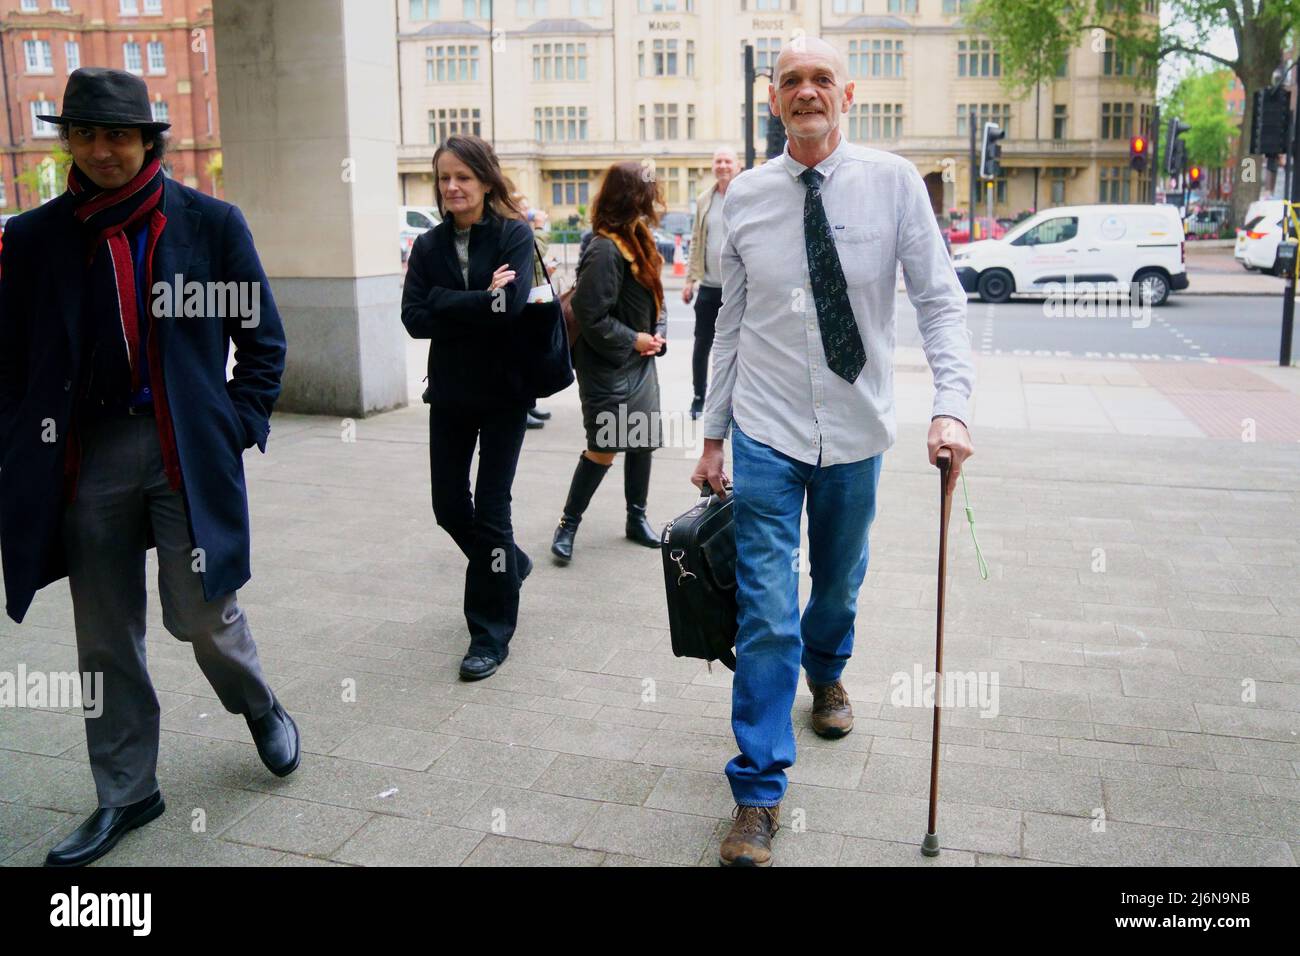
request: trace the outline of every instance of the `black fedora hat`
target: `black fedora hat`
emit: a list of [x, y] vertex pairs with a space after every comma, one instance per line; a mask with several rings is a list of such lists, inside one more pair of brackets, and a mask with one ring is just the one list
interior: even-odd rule
[[102, 127], [138, 127], [149, 130], [158, 131], [170, 128], [170, 123], [157, 121], [153, 118], [146, 83], [138, 77], [125, 71], [95, 67], [76, 69], [69, 77], [64, 93], [61, 115], [38, 115], [38, 119], [57, 124], [79, 124]]

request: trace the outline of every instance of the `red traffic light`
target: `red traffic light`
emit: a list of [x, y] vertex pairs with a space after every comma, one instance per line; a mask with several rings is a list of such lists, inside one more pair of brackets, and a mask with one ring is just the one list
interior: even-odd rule
[[1131, 139], [1130, 150], [1133, 155], [1144, 155], [1147, 148], [1147, 142], [1144, 137], [1136, 136]]
[[1201, 168], [1198, 166], [1192, 166], [1189, 171], [1190, 183], [1195, 184], [1199, 183], [1201, 176]]

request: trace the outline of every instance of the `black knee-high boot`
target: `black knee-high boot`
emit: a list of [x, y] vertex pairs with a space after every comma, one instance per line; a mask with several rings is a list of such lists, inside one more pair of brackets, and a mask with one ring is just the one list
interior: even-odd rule
[[624, 470], [625, 493], [627, 510], [626, 537], [647, 547], [658, 548], [660, 544], [657, 530], [647, 521], [646, 510], [652, 460], [652, 450], [625, 453]]
[[580, 458], [572, 478], [567, 500], [553, 539], [552, 552], [563, 564], [571, 560], [575, 534], [582, 517], [594, 493], [611, 466], [593, 461], [584, 454]]

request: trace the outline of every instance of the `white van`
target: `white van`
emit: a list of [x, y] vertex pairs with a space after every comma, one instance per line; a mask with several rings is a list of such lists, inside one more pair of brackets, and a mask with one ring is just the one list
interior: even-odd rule
[[428, 230], [438, 225], [441, 220], [435, 206], [400, 206], [399, 211], [399, 238], [402, 262], [406, 262], [415, 239]]
[[1044, 294], [1063, 285], [1083, 283], [1117, 283], [1126, 288], [1132, 283], [1139, 283], [1143, 299], [1154, 305], [1163, 305], [1171, 292], [1188, 288], [1185, 260], [1184, 233], [1178, 210], [1170, 205], [1103, 205], [1060, 207], [1043, 210], [1009, 230], [1001, 239], [978, 241], [958, 250], [952, 259], [964, 290], [977, 293], [987, 302], [1006, 302], [1014, 292]]

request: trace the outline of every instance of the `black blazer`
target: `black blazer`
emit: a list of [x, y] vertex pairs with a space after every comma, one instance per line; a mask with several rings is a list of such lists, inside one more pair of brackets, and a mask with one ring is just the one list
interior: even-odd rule
[[[258, 323], [249, 328], [237, 317], [176, 317], [155, 319], [164, 372], [163, 378], [179, 453], [185, 501], [196, 548], [204, 550], [203, 589], [207, 600], [236, 590], [250, 579], [250, 531], [242, 453], [253, 445], [265, 452], [271, 413], [279, 393], [287, 348], [282, 323], [245, 219], [236, 207], [167, 179], [163, 188], [166, 225], [155, 251], [152, 274], [155, 282], [256, 282], [260, 293]], [[66, 193], [9, 221], [5, 230], [0, 279], [0, 536], [8, 614], [21, 621], [36, 590], [67, 574], [62, 535], [64, 460], [76, 396], [83, 380], [80, 316], [84, 285], [84, 233], [72, 213], [72, 197]], [[226, 380], [227, 356], [234, 345], [234, 377]], [[55, 442], [44, 440], [49, 421], [54, 423]]]
[[[464, 283], [454, 245], [454, 223], [451, 216], [416, 239], [409, 257], [402, 304], [402, 321], [412, 338], [431, 339], [428, 366], [430, 404], [435, 407], [527, 407], [534, 403], [523, 385], [516, 353], [517, 330], [532, 285], [534, 256], [533, 231], [526, 222], [503, 218], [489, 210], [482, 221], [471, 226], [469, 249], [469, 284]], [[517, 277], [497, 294], [486, 291], [496, 269], [507, 262]]]

